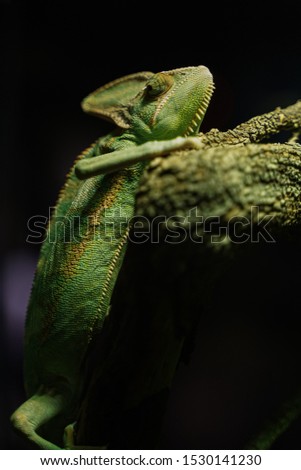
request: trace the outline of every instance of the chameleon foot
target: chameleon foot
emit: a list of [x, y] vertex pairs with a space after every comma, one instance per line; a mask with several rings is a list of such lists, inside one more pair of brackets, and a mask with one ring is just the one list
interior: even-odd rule
[[74, 443], [74, 438], [76, 433], [75, 428], [76, 423], [72, 423], [65, 427], [64, 434], [64, 449], [67, 450], [97, 450], [102, 450], [107, 449], [107, 446], [100, 447], [88, 446], [79, 446]]
[[73, 449], [75, 448], [74, 441], [74, 427], [75, 423], [72, 423], [65, 427], [64, 431], [64, 435], [63, 439], [64, 443], [64, 449], [69, 450], [69, 449]]

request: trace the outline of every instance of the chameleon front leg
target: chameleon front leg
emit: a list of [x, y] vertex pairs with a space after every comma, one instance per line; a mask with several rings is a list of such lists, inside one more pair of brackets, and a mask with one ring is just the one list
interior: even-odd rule
[[202, 146], [199, 138], [195, 137], [177, 137], [173, 139], [158, 141], [149, 141], [143, 144], [129, 147], [109, 153], [91, 158], [87, 158], [80, 161], [76, 164], [75, 169], [76, 176], [80, 179], [84, 179], [101, 174], [107, 174], [130, 166], [139, 162], [156, 158], [156, 157], [165, 155], [173, 151], [185, 148], [201, 148]]

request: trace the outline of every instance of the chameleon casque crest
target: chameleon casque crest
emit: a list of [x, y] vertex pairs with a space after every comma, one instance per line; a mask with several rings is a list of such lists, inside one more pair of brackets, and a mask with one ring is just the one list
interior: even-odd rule
[[[111, 82], [97, 90], [84, 99], [82, 106], [84, 111], [114, 123], [118, 128], [111, 133], [99, 139], [77, 158], [67, 177], [65, 184], [61, 191], [48, 228], [48, 235], [41, 249], [28, 308], [25, 330], [25, 361], [24, 370], [27, 399], [14, 413], [11, 418], [14, 428], [40, 449], [59, 449], [63, 447], [64, 427], [75, 421], [81, 386], [81, 368], [89, 343], [100, 329], [109, 310], [112, 293], [125, 253], [130, 224], [117, 225], [123, 229], [116, 231], [113, 224], [105, 224], [108, 219], [114, 221], [117, 213], [129, 222], [134, 213], [135, 193], [148, 160], [185, 147], [200, 147], [200, 139], [194, 137], [198, 132], [213, 91], [212, 75], [205, 66], [194, 66], [158, 73], [146, 72], [136, 73]], [[48, 434], [48, 426], [56, 431]], [[52, 232], [56, 234], [55, 240], [51, 239]]]

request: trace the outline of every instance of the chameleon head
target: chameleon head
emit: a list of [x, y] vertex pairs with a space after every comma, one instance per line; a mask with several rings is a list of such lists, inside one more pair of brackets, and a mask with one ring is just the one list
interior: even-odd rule
[[211, 73], [205, 66], [196, 66], [176, 69], [171, 71], [162, 72], [155, 74], [147, 80], [143, 89], [132, 102], [130, 107], [131, 123], [131, 129], [144, 140], [156, 140], [171, 139], [178, 136], [187, 136], [196, 134], [199, 130], [200, 125], [203, 119], [214, 89], [213, 80]]
[[[172, 149], [179, 148], [179, 140], [174, 142], [177, 138], [191, 136], [198, 133], [200, 125], [207, 109], [214, 88], [212, 76], [208, 69], [204, 66], [180, 68], [155, 74], [151, 72], [145, 72], [134, 74], [112, 82], [100, 88], [87, 97], [83, 103], [83, 109], [87, 112], [112, 121], [123, 131], [114, 139], [110, 141], [111, 148], [107, 155], [101, 155], [81, 160], [76, 164], [75, 171], [78, 178], [83, 179], [97, 175], [116, 171], [142, 161], [147, 160]], [[162, 146], [154, 145], [153, 141], [161, 141]]]

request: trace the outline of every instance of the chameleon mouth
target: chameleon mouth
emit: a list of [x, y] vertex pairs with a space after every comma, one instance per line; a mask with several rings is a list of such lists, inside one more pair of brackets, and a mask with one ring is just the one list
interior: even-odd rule
[[196, 112], [189, 126], [183, 135], [183, 137], [194, 135], [198, 132], [201, 123], [207, 110], [209, 104], [214, 90], [214, 85], [213, 83], [209, 83], [205, 92], [205, 94], [202, 99], [200, 106]]

